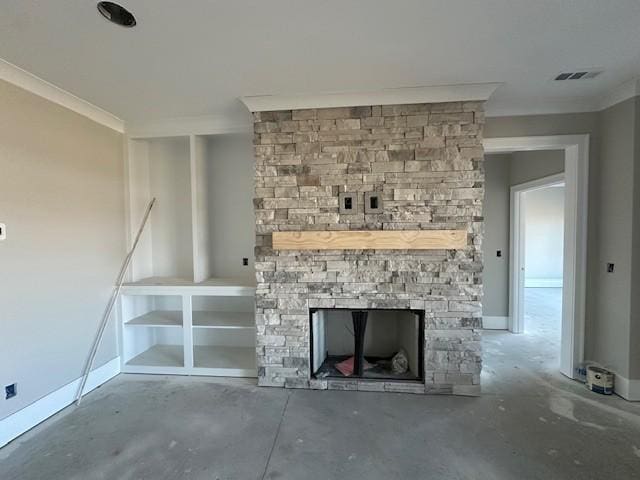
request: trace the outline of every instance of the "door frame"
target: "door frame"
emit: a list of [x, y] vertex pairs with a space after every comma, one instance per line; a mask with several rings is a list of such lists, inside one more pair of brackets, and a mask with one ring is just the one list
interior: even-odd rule
[[509, 282], [509, 330], [514, 333], [524, 333], [524, 299], [525, 277], [524, 271], [525, 259], [525, 217], [523, 213], [523, 194], [557, 185], [564, 184], [564, 172], [520, 184], [510, 186], [510, 229]]
[[[562, 312], [562, 333], [560, 363], [560, 372], [571, 378], [577, 378], [578, 374], [577, 370], [584, 359], [584, 340], [586, 289], [588, 189], [589, 149], [589, 134], [569, 135], [513, 137], [490, 138], [484, 140], [485, 153], [509, 153], [517, 151], [548, 150], [563, 150], [565, 159], [565, 204]], [[514, 317], [510, 299], [510, 323]]]

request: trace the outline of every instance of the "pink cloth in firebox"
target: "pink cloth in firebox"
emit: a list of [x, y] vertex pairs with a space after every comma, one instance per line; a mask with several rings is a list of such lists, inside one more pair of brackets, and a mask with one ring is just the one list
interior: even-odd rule
[[[336, 369], [345, 376], [350, 376], [353, 374], [355, 357], [353, 356], [335, 365]], [[369, 369], [373, 367], [373, 365], [369, 363], [365, 360], [363, 360], [363, 369], [365, 370]]]

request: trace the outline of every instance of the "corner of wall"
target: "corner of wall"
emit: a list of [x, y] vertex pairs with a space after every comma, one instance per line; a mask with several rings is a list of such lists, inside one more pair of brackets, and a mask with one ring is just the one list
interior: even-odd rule
[[[632, 292], [640, 292], [640, 96], [636, 96], [634, 103], [634, 122], [633, 129], [634, 135], [633, 158], [633, 191], [632, 195], [633, 201], [632, 221], [631, 284], [631, 301], [629, 347], [630, 351], [629, 368], [629, 378], [631, 382], [640, 382], [640, 345], [635, 339], [639, 338], [640, 332], [640, 297]], [[640, 401], [640, 386], [637, 387], [638, 399]]]
[[[69, 383], [22, 409], [8, 416], [0, 421], [0, 448], [35, 427], [39, 424], [73, 403], [81, 382], [81, 377]], [[120, 374], [120, 357], [116, 357], [103, 365], [91, 371], [83, 392], [83, 396]]]

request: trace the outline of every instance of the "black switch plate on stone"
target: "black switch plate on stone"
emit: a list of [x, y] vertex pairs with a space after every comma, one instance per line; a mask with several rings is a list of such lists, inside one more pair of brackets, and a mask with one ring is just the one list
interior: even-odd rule
[[339, 214], [357, 214], [357, 198], [356, 193], [345, 192], [339, 194]]
[[243, 258], [242, 261], [243, 266], [248, 266], [248, 258]]
[[383, 213], [382, 196], [381, 192], [365, 192], [365, 213], [370, 214], [376, 214]]
[[497, 250], [496, 255], [498, 257], [502, 257], [502, 252], [501, 250]]
[[613, 273], [614, 271], [614, 264], [612, 263], [607, 263], [607, 272], [609, 273]]

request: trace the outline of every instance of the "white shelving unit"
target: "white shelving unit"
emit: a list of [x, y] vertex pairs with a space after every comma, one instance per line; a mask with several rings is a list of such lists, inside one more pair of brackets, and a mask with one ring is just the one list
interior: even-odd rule
[[[228, 210], [239, 206], [223, 203], [227, 196], [236, 194], [241, 208], [251, 211], [252, 191], [232, 192], [219, 175], [237, 168], [225, 156], [226, 150], [218, 145], [232, 145], [227, 135], [184, 135], [171, 137], [133, 138], [129, 140], [127, 162], [128, 232], [135, 232], [145, 207], [153, 196], [156, 202], [131, 264], [131, 276], [123, 287], [119, 311], [122, 372], [131, 373], [202, 375], [248, 377], [257, 377], [255, 341], [255, 316], [254, 307], [255, 285], [253, 265], [253, 225], [233, 224], [234, 214]], [[242, 258], [250, 258], [250, 266], [243, 266]], [[251, 185], [252, 179], [249, 175], [247, 185]]]

